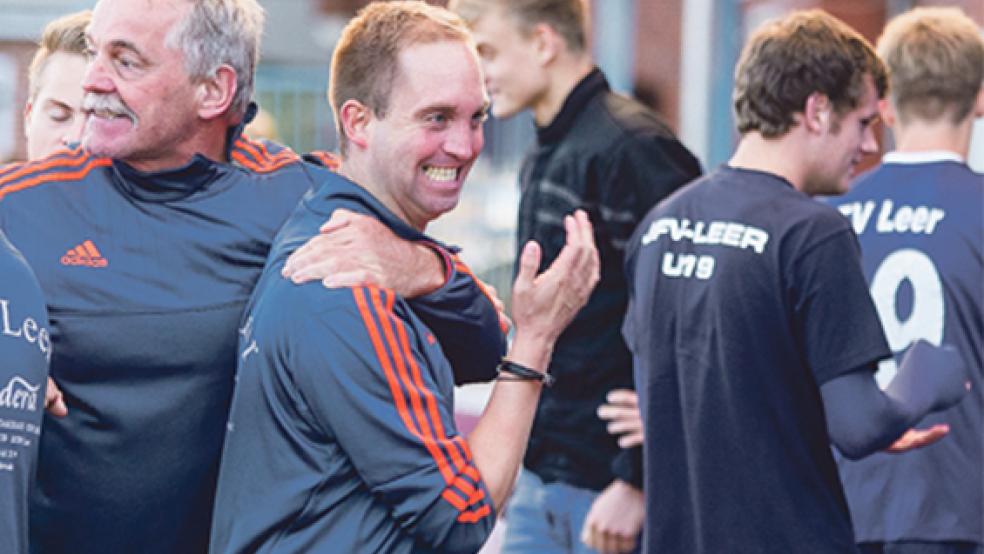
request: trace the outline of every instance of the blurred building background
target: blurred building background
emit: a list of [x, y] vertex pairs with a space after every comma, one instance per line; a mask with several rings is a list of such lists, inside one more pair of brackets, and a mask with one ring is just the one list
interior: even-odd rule
[[[888, 17], [917, 5], [942, 4], [959, 5], [979, 23], [984, 22], [984, 0], [883, 0], [592, 0], [593, 50], [615, 89], [635, 96], [659, 110], [708, 169], [726, 160], [735, 142], [730, 103], [733, 68], [746, 34], [765, 20], [798, 8], [820, 7], [840, 17], [874, 41]], [[331, 114], [325, 97], [330, 53], [345, 22], [367, 0], [260, 0], [268, 14], [262, 58], [257, 77], [257, 102], [275, 118], [278, 138], [298, 151], [335, 149], [336, 141]], [[511, 276], [511, 262], [515, 248], [512, 237], [518, 193], [514, 179], [521, 156], [533, 139], [532, 119], [525, 114], [508, 121], [490, 120], [486, 127], [486, 148], [472, 175], [460, 208], [434, 224], [430, 232], [464, 247], [463, 258], [505, 295]], [[42, 26], [56, 16], [93, 6], [95, 0], [0, 0], [0, 160], [20, 159], [24, 154], [21, 115], [25, 99], [27, 65]], [[984, 150], [983, 141], [976, 141], [977, 151]]]

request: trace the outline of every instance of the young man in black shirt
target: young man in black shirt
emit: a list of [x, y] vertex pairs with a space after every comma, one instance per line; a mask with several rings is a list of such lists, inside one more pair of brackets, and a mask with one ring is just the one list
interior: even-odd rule
[[604, 552], [629, 552], [635, 547], [643, 516], [641, 449], [622, 450], [595, 413], [611, 390], [632, 388], [631, 356], [619, 332], [628, 300], [623, 268], [625, 243], [647, 209], [701, 173], [699, 164], [654, 112], [635, 101], [612, 92], [602, 72], [595, 65], [587, 45], [587, 5], [581, 0], [453, 0], [450, 5], [470, 23], [482, 60], [494, 117], [509, 117], [530, 108], [537, 126], [537, 141], [525, 159], [520, 174], [521, 197], [518, 221], [518, 245], [534, 239], [544, 246], [543, 269], [554, 260], [564, 243], [563, 217], [581, 207], [590, 214], [601, 259], [601, 281], [580, 313], [558, 340], [550, 367], [558, 383], [542, 395], [519, 483], [510, 506], [510, 518], [503, 548], [505, 552], [577, 552], [581, 542]]

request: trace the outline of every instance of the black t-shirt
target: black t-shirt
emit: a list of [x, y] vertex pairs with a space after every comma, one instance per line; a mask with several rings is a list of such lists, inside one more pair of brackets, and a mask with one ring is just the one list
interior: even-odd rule
[[631, 300], [624, 331], [634, 357], [647, 434], [645, 453], [647, 511], [646, 552], [851, 552], [854, 547], [849, 514], [830, 450], [819, 385], [890, 354], [862, 275], [856, 238], [844, 216], [796, 191], [787, 181], [766, 173], [724, 167], [682, 189], [648, 214], [628, 245], [627, 270], [631, 284]]
[[0, 552], [15, 554], [27, 552], [27, 496], [34, 473], [45, 397], [45, 388], [52, 345], [47, 316], [39, 285], [32, 272], [21, 256], [0, 231]]

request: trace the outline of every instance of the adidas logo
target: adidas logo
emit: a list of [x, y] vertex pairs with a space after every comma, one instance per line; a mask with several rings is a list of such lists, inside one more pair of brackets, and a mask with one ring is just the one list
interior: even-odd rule
[[71, 266], [84, 266], [97, 268], [106, 267], [109, 261], [105, 259], [91, 240], [86, 240], [81, 244], [69, 250], [60, 260], [62, 265]]

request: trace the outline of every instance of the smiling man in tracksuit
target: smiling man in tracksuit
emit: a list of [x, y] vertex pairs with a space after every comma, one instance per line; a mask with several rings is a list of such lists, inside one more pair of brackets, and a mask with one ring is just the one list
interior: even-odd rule
[[456, 206], [464, 179], [483, 146], [482, 127], [487, 105], [476, 53], [464, 23], [448, 11], [419, 2], [370, 3], [344, 30], [332, 60], [330, 98], [338, 124], [342, 160], [335, 181], [308, 195], [282, 229], [245, 316], [236, 388], [222, 460], [211, 545], [212, 552], [322, 552], [371, 553], [476, 552], [486, 539], [518, 470], [541, 389], [551, 379], [545, 372], [554, 341], [585, 300], [597, 278], [598, 259], [585, 213], [566, 216], [567, 244], [551, 268], [537, 276], [540, 250], [536, 244], [526, 245], [514, 290], [516, 335], [484, 413], [467, 439], [457, 433], [452, 417], [452, 373], [438, 340], [395, 291], [370, 285], [324, 291], [316, 284], [294, 287], [278, 276], [288, 255], [317, 232], [321, 221], [341, 208], [373, 215], [404, 239], [421, 240], [427, 223]]

